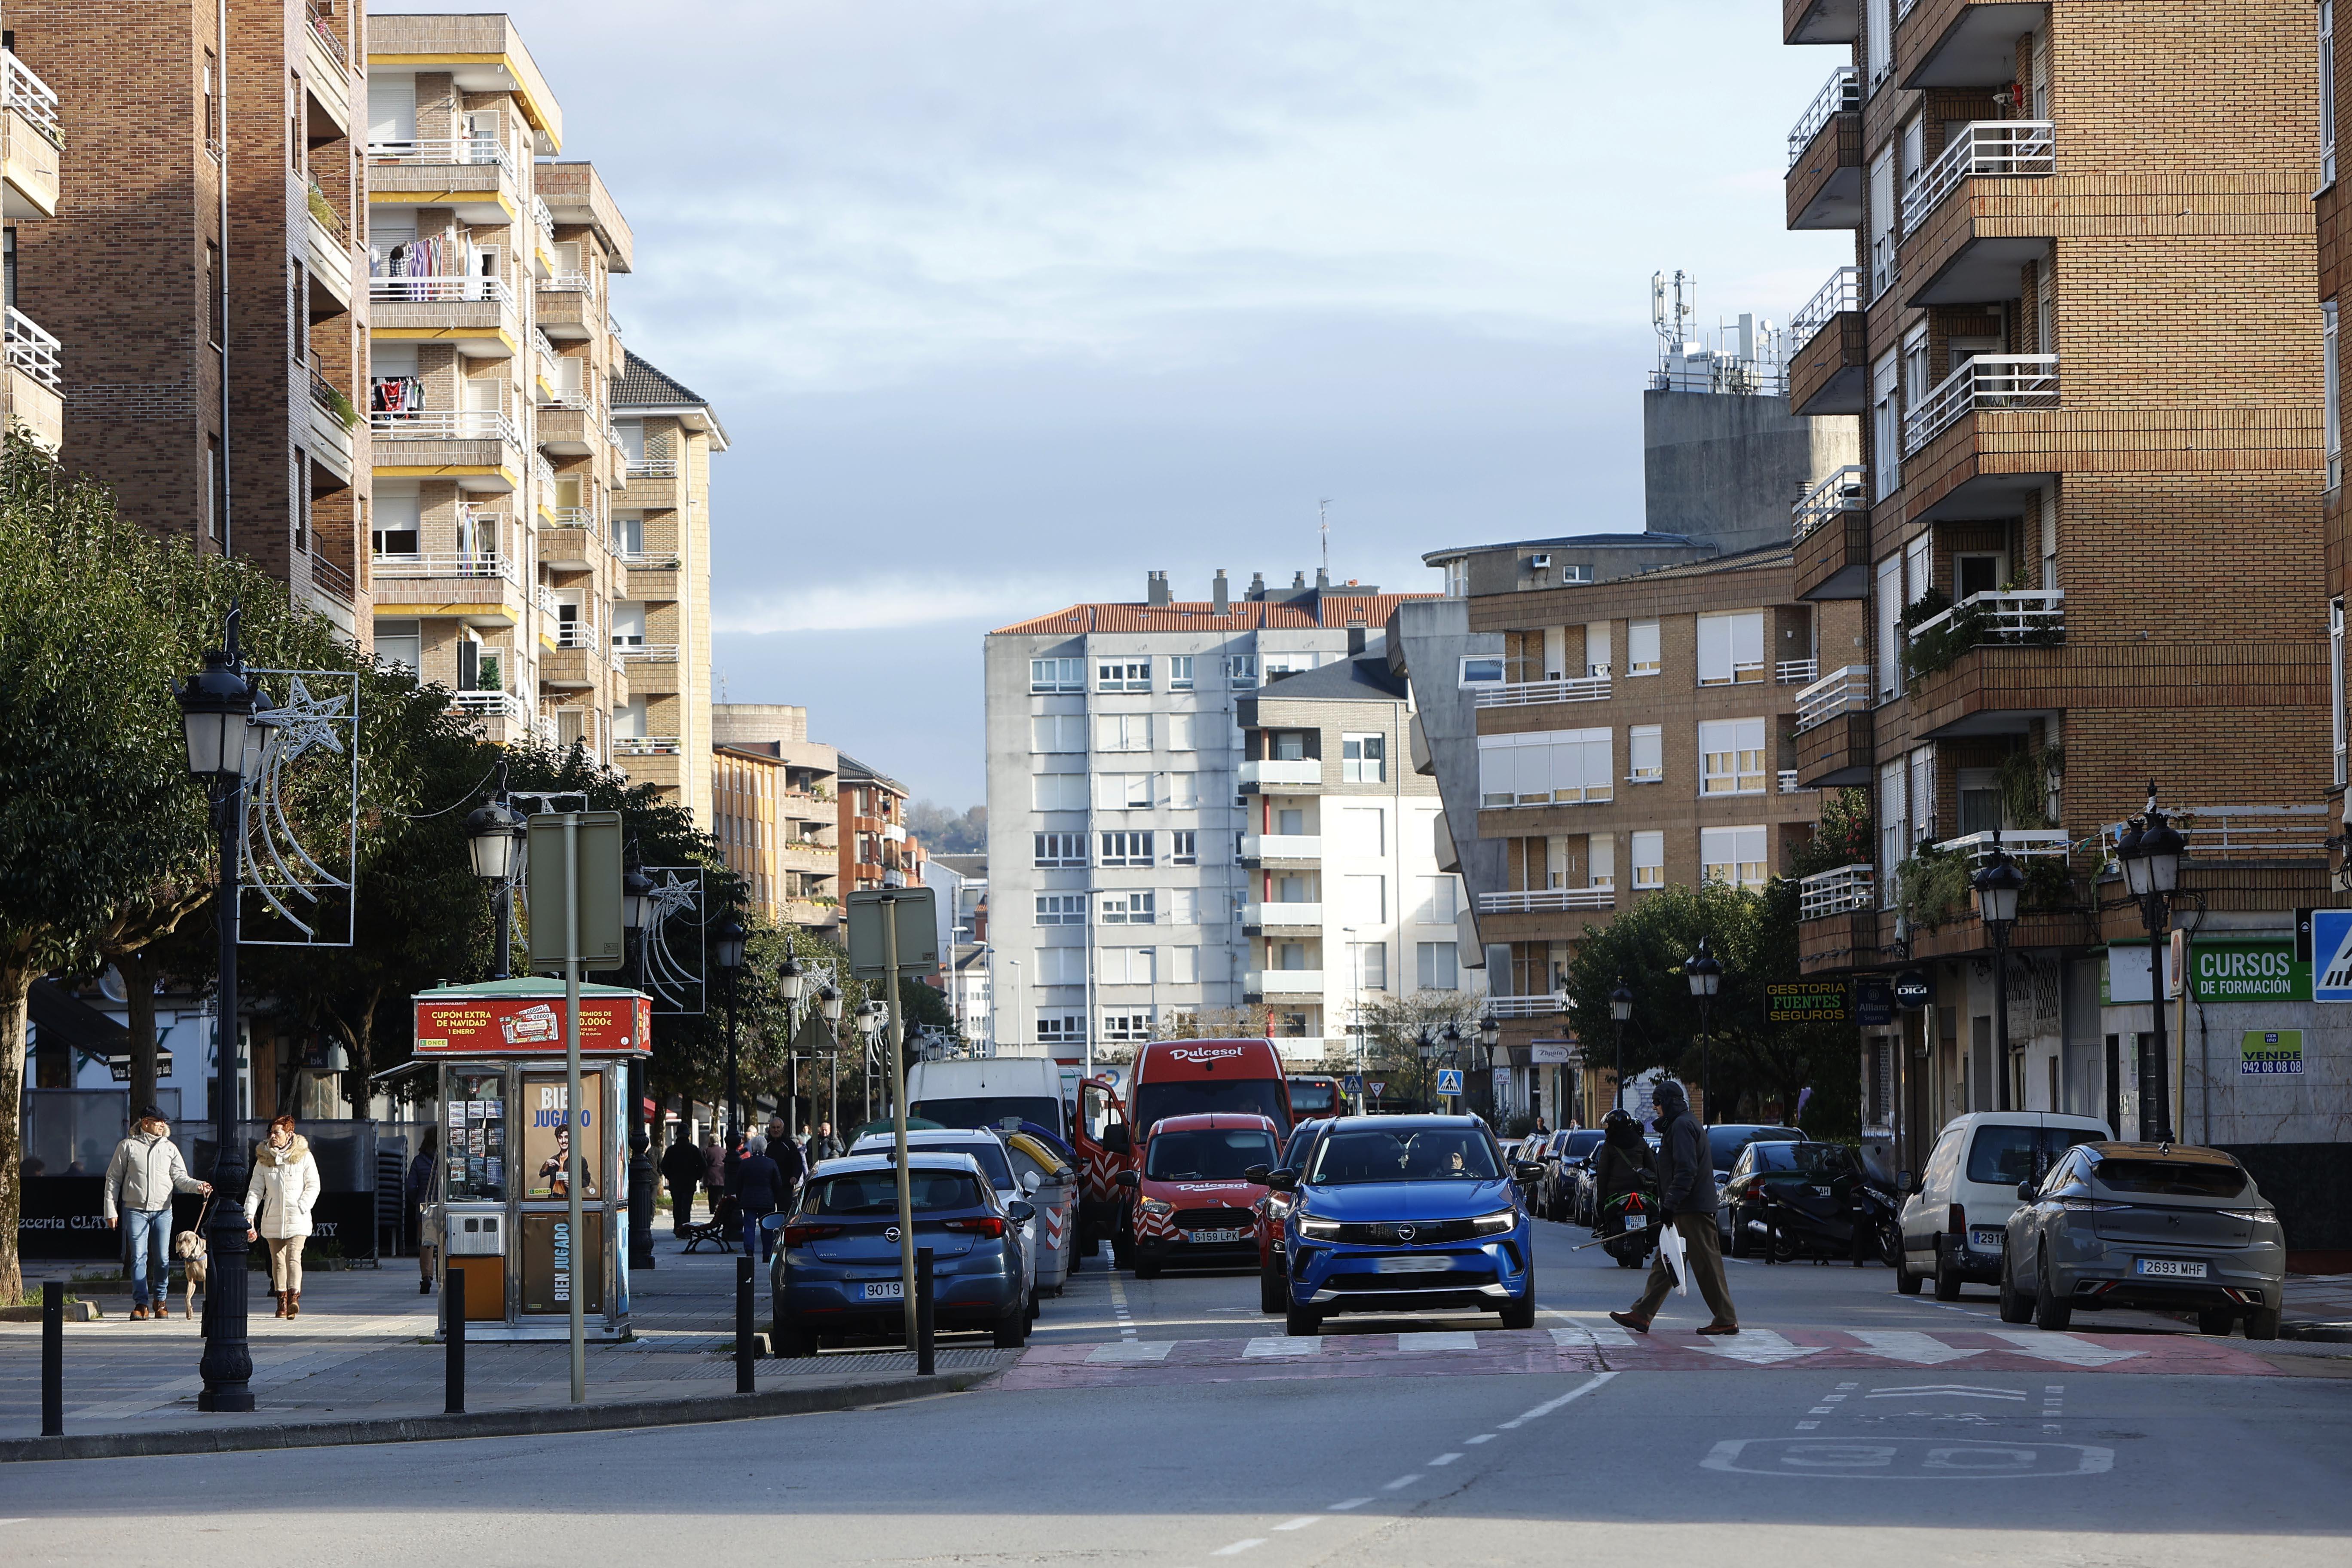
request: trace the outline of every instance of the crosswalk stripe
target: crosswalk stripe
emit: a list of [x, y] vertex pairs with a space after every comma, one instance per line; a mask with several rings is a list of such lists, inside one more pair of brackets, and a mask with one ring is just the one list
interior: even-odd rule
[[1768, 1365], [1793, 1360], [1816, 1353], [1825, 1347], [1796, 1345], [1776, 1331], [1768, 1330], [1743, 1330], [1738, 1335], [1706, 1339], [1699, 1348], [1712, 1354], [1754, 1365]]
[[1123, 1342], [1097, 1345], [1086, 1358], [1090, 1364], [1111, 1364], [1163, 1362], [1175, 1348], [1177, 1342]]
[[2110, 1349], [2068, 1334], [2043, 1331], [2032, 1332], [1992, 1330], [1985, 1331], [2015, 1346], [2020, 1352], [2041, 1359], [2079, 1367], [2095, 1368], [2138, 1356], [2142, 1352]]
[[1580, 1323], [1568, 1328], [1554, 1327], [1549, 1331], [1557, 1347], [1562, 1349], [1585, 1349], [1599, 1346], [1613, 1348], [1632, 1348], [1636, 1342], [1631, 1331], [1612, 1323], [1588, 1325]]
[[1320, 1355], [1324, 1342], [1323, 1335], [1296, 1337], [1266, 1336], [1252, 1338], [1245, 1346], [1244, 1355], [1247, 1358], [1293, 1357]]
[[1395, 1336], [1399, 1351], [1410, 1352], [1432, 1352], [1446, 1351], [1474, 1351], [1478, 1349], [1476, 1332], [1469, 1331], [1440, 1331], [1424, 1332], [1401, 1333]]
[[1917, 1365], [1935, 1365], [1981, 1354], [1981, 1349], [1958, 1349], [1947, 1344], [1924, 1332], [1914, 1331], [1847, 1331], [1868, 1348], [1871, 1353]]

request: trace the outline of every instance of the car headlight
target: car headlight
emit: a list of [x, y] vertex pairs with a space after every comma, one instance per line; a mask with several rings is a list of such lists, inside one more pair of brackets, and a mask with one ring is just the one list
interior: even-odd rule
[[1507, 1233], [1515, 1227], [1518, 1212], [1511, 1208], [1503, 1208], [1472, 1218], [1470, 1222], [1472, 1235], [1489, 1235]]
[[1142, 1213], [1153, 1215], [1162, 1215], [1174, 1213], [1174, 1206], [1170, 1203], [1155, 1198], [1146, 1197], [1139, 1202], [1139, 1208]]
[[1337, 1239], [1342, 1231], [1339, 1221], [1309, 1215], [1301, 1215], [1298, 1219], [1298, 1227], [1301, 1237], [1317, 1239]]
[[2218, 1211], [2224, 1217], [2234, 1218], [2252, 1223], [2276, 1223], [2275, 1210], [2268, 1207], [2252, 1209]]

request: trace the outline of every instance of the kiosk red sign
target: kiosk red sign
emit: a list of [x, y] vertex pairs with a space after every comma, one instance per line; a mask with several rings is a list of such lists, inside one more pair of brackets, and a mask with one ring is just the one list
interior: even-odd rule
[[[420, 1056], [562, 1055], [562, 994], [507, 996], [457, 995], [440, 1001], [428, 993], [415, 998], [415, 1053]], [[650, 1000], [639, 994], [600, 988], [601, 994], [583, 994], [580, 1008], [582, 1053], [585, 1054], [646, 1054], [650, 1028]]]

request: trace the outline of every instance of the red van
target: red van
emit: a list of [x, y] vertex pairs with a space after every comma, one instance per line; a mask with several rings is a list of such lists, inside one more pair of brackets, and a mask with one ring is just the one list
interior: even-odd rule
[[1266, 1192], [1248, 1173], [1263, 1175], [1276, 1157], [1281, 1141], [1274, 1120], [1264, 1115], [1209, 1113], [1161, 1117], [1144, 1138], [1140, 1160], [1117, 1177], [1126, 1200], [1122, 1229], [1114, 1241], [1116, 1260], [1143, 1279], [1154, 1278], [1164, 1266], [1244, 1266], [1257, 1261], [1258, 1245], [1254, 1208]]
[[1108, 1237], [1118, 1263], [1125, 1267], [1132, 1249], [1133, 1226], [1124, 1185], [1113, 1186], [1121, 1172], [1140, 1172], [1141, 1147], [1155, 1124], [1170, 1116], [1212, 1114], [1264, 1117], [1275, 1124], [1276, 1139], [1286, 1137], [1294, 1121], [1281, 1059], [1272, 1041], [1263, 1038], [1152, 1041], [1138, 1049], [1123, 1101], [1102, 1079], [1081, 1086], [1087, 1099], [1079, 1133], [1079, 1150], [1088, 1179], [1083, 1236], [1088, 1240]]

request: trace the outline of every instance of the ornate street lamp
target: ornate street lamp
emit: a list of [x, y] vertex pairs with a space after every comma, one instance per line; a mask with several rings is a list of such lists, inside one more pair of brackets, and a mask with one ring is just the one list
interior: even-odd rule
[[726, 1090], [729, 1131], [725, 1144], [730, 1151], [742, 1131], [739, 1097], [737, 1013], [738, 974], [742, 964], [747, 933], [730, 912], [713, 931], [710, 950], [712, 961], [726, 977], [727, 1045]]
[[1622, 1110], [1624, 1102], [1623, 1044], [1624, 1026], [1631, 1018], [1635, 998], [1621, 975], [1610, 996], [1611, 1015], [1615, 1026], [1616, 1046], [1615, 1089], [1612, 1103], [1615, 1108]]
[[1707, 938], [1702, 936], [1696, 952], [1686, 959], [1682, 968], [1693, 996], [1698, 1001], [1701, 1022], [1701, 1072], [1703, 1113], [1711, 1119], [1716, 1109], [1712, 1094], [1711, 1064], [1711, 1006], [1719, 991], [1724, 971], [1722, 963], [1709, 953]]
[[2139, 1135], [2144, 1142], [2169, 1142], [2172, 1137], [2165, 984], [2170, 896], [2177, 891], [2185, 837], [2170, 826], [2168, 816], [2157, 807], [2156, 784], [2152, 780], [2143, 816], [2134, 819], [2116, 849], [2129, 892], [2138, 900], [2149, 940], [2153, 1026], [2140, 1063]]
[[625, 874], [623, 887], [623, 912], [625, 927], [629, 931], [643, 932], [655, 922], [655, 884], [640, 868], [630, 867]]
[[496, 914], [493, 980], [511, 978], [512, 893], [515, 879], [521, 868], [525, 821], [505, 803], [505, 763], [500, 763], [498, 793], [492, 800], [468, 816], [465, 826], [473, 873], [493, 889]]
[[2023, 873], [2000, 847], [1999, 830], [1994, 831], [1992, 859], [1971, 879], [1979, 915], [1992, 941], [1996, 978], [1996, 1041], [2000, 1079], [1997, 1109], [2011, 1110], [2011, 1079], [2008, 1021], [2006, 952], [2024, 879]]

